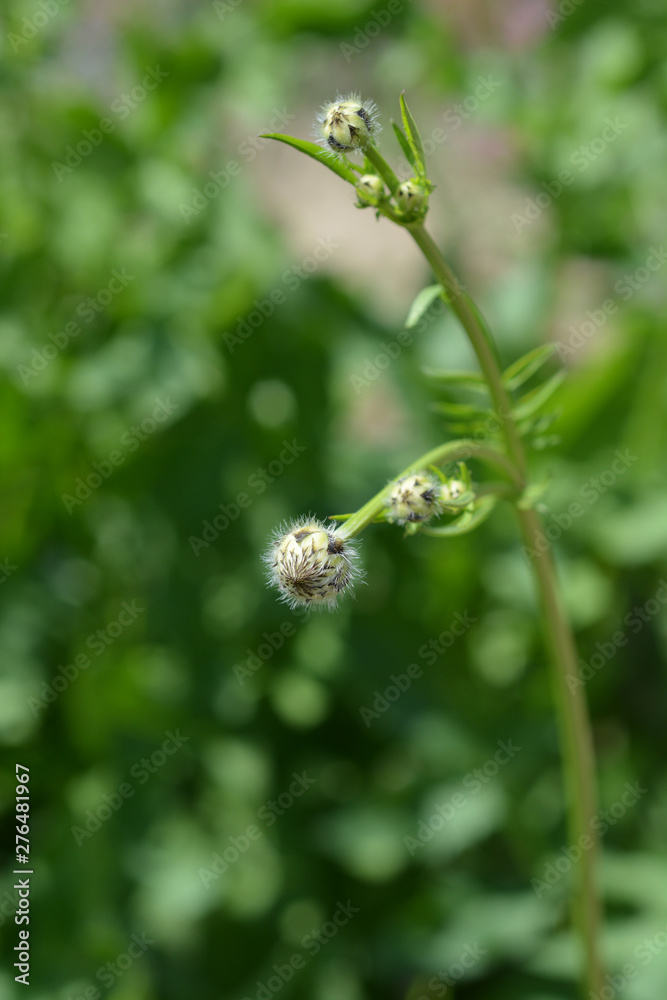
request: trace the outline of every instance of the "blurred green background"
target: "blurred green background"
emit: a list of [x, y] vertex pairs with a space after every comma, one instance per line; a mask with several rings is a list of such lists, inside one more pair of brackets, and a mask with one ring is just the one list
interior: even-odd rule
[[[500, 510], [476, 533], [450, 542], [371, 528], [360, 546], [367, 580], [336, 614], [295, 615], [266, 590], [260, 556], [276, 523], [291, 517], [354, 510], [411, 460], [446, 436], [420, 368], [473, 364], [452, 319], [437, 309], [391, 365], [384, 362], [414, 296], [432, 278], [406, 234], [354, 207], [349, 188], [317, 164], [256, 136], [270, 129], [307, 137], [321, 103], [356, 90], [381, 107], [383, 153], [395, 157], [390, 122], [404, 88], [427, 143], [435, 182], [429, 225], [493, 325], [505, 363], [548, 339], [577, 347], [561, 353], [570, 377], [558, 397], [560, 443], [534, 460], [535, 477], [550, 473], [546, 513], [586, 675], [599, 757], [601, 808], [613, 811], [604, 840], [605, 947], [615, 997], [654, 1000], [667, 994], [667, 799], [664, 667], [667, 533], [665, 300], [667, 13], [661, 0], [385, 2], [96, 2], [26, 0], [3, 12], [0, 195], [2, 434], [0, 735], [6, 760], [0, 787], [7, 861], [0, 884], [4, 998], [22, 995], [15, 981], [14, 765], [30, 768], [30, 995], [41, 1000], [111, 997], [121, 1000], [251, 998], [560, 1000], [574, 996], [575, 955], [567, 916], [567, 838], [552, 704], [530, 575], [510, 510]], [[375, 719], [360, 713], [414, 662], [422, 674]], [[459, 613], [475, 623], [441, 655], [427, 650]], [[521, 748], [506, 765], [494, 765], [499, 740]], [[533, 882], [558, 862], [565, 875], [543, 890]], [[417, 849], [404, 840], [428, 829], [433, 836]], [[641, 790], [631, 805], [618, 805], [637, 781]]]

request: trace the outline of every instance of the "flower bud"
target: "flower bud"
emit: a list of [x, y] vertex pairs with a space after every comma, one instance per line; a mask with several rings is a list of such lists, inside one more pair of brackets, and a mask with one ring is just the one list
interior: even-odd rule
[[452, 479], [441, 485], [441, 497], [443, 502], [446, 503], [451, 500], [456, 500], [466, 492], [466, 485], [460, 480], [456, 479]]
[[368, 145], [372, 137], [379, 129], [375, 104], [371, 102], [363, 102], [356, 93], [343, 98], [337, 98], [335, 102], [323, 106], [318, 117], [317, 133], [319, 138], [330, 149], [337, 153], [346, 153], [358, 150], [363, 151]]
[[403, 477], [397, 481], [387, 499], [387, 519], [395, 523], [402, 525], [408, 522], [423, 522], [440, 513], [442, 509], [441, 498], [441, 483], [424, 472]]
[[382, 180], [376, 175], [369, 174], [361, 176], [357, 184], [357, 188], [360, 199], [364, 199], [367, 196], [375, 200], [379, 200], [383, 198], [385, 191]]
[[304, 518], [299, 521], [279, 528], [265, 557], [269, 570], [269, 584], [278, 587], [283, 600], [292, 607], [323, 605], [332, 607], [342, 592], [350, 587], [357, 573], [357, 555], [353, 542], [340, 536], [338, 528], [323, 524], [311, 518]]
[[408, 180], [400, 184], [396, 193], [396, 201], [397, 205], [401, 211], [407, 214], [417, 213], [424, 206], [426, 194], [424, 190], [419, 184], [412, 180]]

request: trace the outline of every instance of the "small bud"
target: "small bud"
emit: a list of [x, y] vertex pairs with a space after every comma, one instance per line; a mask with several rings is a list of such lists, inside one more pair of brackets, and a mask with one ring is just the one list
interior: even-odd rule
[[363, 151], [379, 129], [376, 106], [373, 102], [363, 102], [357, 94], [351, 94], [344, 98], [337, 98], [335, 102], [323, 106], [317, 119], [317, 135], [321, 142], [334, 152], [342, 154], [359, 150]]
[[323, 524], [311, 518], [304, 518], [299, 521], [279, 528], [264, 559], [269, 569], [269, 584], [277, 586], [284, 601], [292, 607], [322, 605], [332, 608], [341, 593], [350, 588], [357, 573], [357, 553], [351, 540], [340, 536], [338, 528]]
[[387, 519], [395, 523], [401, 525], [411, 522], [423, 522], [440, 513], [442, 509], [441, 498], [441, 483], [424, 472], [407, 476], [397, 480], [387, 500]]
[[456, 500], [466, 492], [466, 485], [461, 480], [453, 479], [441, 485], [441, 498], [444, 503], [451, 500]]
[[382, 180], [376, 175], [368, 174], [362, 176], [359, 180], [357, 186], [359, 197], [363, 199], [367, 196], [371, 198], [375, 201], [382, 199], [385, 192], [384, 186]]
[[396, 194], [396, 202], [400, 210], [407, 214], [417, 213], [423, 206], [425, 202], [425, 192], [423, 188], [414, 181], [409, 180], [402, 183], [398, 188]]

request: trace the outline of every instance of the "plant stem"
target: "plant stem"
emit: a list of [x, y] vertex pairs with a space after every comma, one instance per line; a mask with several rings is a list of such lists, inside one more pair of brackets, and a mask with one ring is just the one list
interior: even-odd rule
[[[573, 923], [578, 929], [584, 945], [585, 971], [582, 980], [582, 995], [599, 994], [605, 982], [599, 951], [599, 933], [601, 912], [596, 883], [596, 867], [599, 842], [593, 822], [597, 809], [593, 743], [586, 701], [578, 674], [577, 651], [569, 623], [562, 607], [550, 545], [544, 534], [537, 511], [516, 506], [525, 546], [536, 553], [533, 563], [543, 614], [545, 637], [551, 653], [552, 675], [568, 813], [568, 834], [572, 844], [582, 847], [582, 854], [572, 892]], [[512, 402], [503, 382], [493, 344], [458, 281], [422, 223], [406, 226], [451, 299], [451, 306], [468, 335], [489, 388], [509, 458], [516, 470], [521, 488], [527, 487], [527, 462], [525, 449], [512, 414]], [[584, 843], [590, 844], [590, 850], [583, 849]]]
[[[422, 456], [401, 472], [397, 478], [421, 471], [431, 465], [438, 465], [446, 461], [451, 462], [462, 459], [477, 458], [490, 464], [503, 471], [514, 484], [514, 489], [510, 491], [515, 495], [519, 484], [516, 471], [507, 458], [496, 450], [471, 439], [463, 439], [442, 444]], [[386, 498], [395, 486], [393, 480], [345, 521], [338, 529], [339, 537], [351, 538], [360, 533], [384, 508]]]

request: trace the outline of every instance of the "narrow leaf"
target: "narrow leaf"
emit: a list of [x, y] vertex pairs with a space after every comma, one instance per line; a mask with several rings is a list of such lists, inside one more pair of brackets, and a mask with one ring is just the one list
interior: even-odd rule
[[442, 413], [446, 416], [464, 420], [477, 419], [489, 419], [489, 410], [481, 409], [470, 404], [445, 402], [438, 402], [433, 405], [435, 410]]
[[392, 120], [392, 126], [397, 139], [407, 160], [411, 166], [416, 168], [416, 163], [414, 153], [405, 135], [398, 125]]
[[308, 141], [281, 134], [269, 133], [260, 137], [278, 140], [302, 152], [321, 163], [342, 178], [352, 184], [356, 186], [356, 178], [354, 170], [345, 162], [322, 149], [315, 144]]
[[557, 390], [565, 379], [566, 375], [564, 371], [560, 370], [544, 383], [521, 398], [514, 410], [515, 419], [520, 421], [535, 414], [551, 397]]
[[436, 284], [425, 288], [420, 291], [415, 298], [410, 308], [405, 324], [405, 329], [410, 329], [416, 325], [435, 299], [442, 295], [444, 289], [442, 285]]
[[404, 92], [400, 96], [401, 115], [408, 142], [413, 153], [415, 161], [415, 166], [420, 177], [424, 177], [426, 173], [425, 164], [425, 159], [422, 141], [418, 128], [410, 112], [405, 99]]
[[512, 391], [524, 384], [554, 353], [556, 349], [556, 344], [548, 344], [531, 351], [519, 359], [507, 368], [503, 374], [503, 380], [507, 388]]
[[439, 385], [446, 386], [450, 386], [454, 388], [464, 388], [483, 393], [487, 392], [487, 386], [482, 376], [474, 372], [441, 370], [425, 368], [421, 371], [427, 379]]
[[448, 510], [464, 509], [470, 506], [470, 505], [475, 499], [475, 494], [470, 490], [468, 490], [455, 499], [447, 500], [443, 500], [443, 506]]
[[471, 531], [489, 517], [497, 502], [497, 497], [489, 497], [480, 501], [477, 509], [473, 512], [467, 511], [454, 521], [448, 525], [440, 527], [432, 527], [424, 526], [422, 530], [428, 535], [438, 537], [448, 537], [466, 534]]

